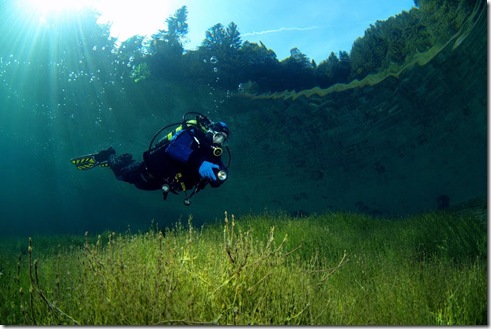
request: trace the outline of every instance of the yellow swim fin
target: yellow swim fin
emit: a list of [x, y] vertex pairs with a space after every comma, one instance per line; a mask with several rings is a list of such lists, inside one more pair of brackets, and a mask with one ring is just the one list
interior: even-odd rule
[[91, 169], [95, 167], [107, 167], [109, 166], [108, 161], [97, 161], [95, 157], [98, 154], [91, 154], [82, 156], [74, 158], [70, 160], [72, 164], [73, 164], [80, 170], [86, 170]]

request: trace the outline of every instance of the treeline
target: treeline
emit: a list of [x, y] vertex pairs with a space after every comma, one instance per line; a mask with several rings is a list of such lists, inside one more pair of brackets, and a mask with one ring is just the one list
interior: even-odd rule
[[239, 88], [254, 92], [271, 92], [287, 90], [302, 90], [318, 86], [325, 88], [337, 83], [346, 83], [386, 69], [392, 65], [401, 65], [417, 53], [426, 51], [435, 44], [444, 43], [457, 32], [476, 4], [475, 0], [415, 0], [415, 7], [383, 21], [378, 21], [367, 29], [364, 36], [355, 40], [350, 53], [341, 50], [337, 55], [333, 51], [327, 58], [318, 64], [297, 48], [291, 49], [291, 56], [279, 62], [273, 50], [269, 49], [262, 43], [242, 42], [238, 27], [233, 21], [226, 26], [218, 23], [206, 31], [206, 36], [199, 47], [192, 51], [185, 51], [182, 45], [187, 33], [187, 6], [182, 7], [171, 17], [166, 20], [167, 28], [152, 36], [149, 41], [136, 36], [124, 43], [125, 52], [134, 52], [138, 58], [132, 75], [137, 80], [142, 78], [159, 79], [197, 80], [206, 83], [212, 81], [224, 89], [235, 90]]
[[[345, 51], [333, 52], [322, 62], [316, 63], [297, 48], [291, 49], [289, 58], [279, 61], [275, 53], [261, 42], [257, 43], [242, 41], [238, 26], [232, 22], [225, 26], [219, 23], [208, 29], [201, 44], [196, 50], [186, 51], [183, 46], [188, 32], [187, 7], [183, 6], [164, 22], [166, 27], [150, 37], [136, 36], [115, 47], [116, 40], [110, 37], [109, 26], [98, 26], [94, 12], [88, 12], [83, 16], [57, 18], [56, 25], [47, 27], [45, 33], [38, 33], [36, 56], [40, 63], [51, 62], [62, 75], [76, 79], [82, 72], [85, 76], [103, 81], [120, 81], [135, 83], [148, 79], [209, 84], [228, 90], [258, 93], [309, 89], [316, 86], [326, 88], [337, 83], [347, 83], [355, 79], [362, 79], [368, 75], [382, 71], [393, 65], [401, 65], [416, 54], [427, 50], [435, 44], [444, 43], [457, 32], [476, 5], [485, 6], [485, 0], [414, 0], [416, 6], [384, 21], [378, 21], [366, 29], [364, 36], [355, 40], [349, 53]], [[6, 19], [2, 21], [3, 30], [7, 34], [16, 32]], [[38, 74], [41, 80], [43, 73], [52, 74], [53, 68], [43, 64]], [[6, 59], [13, 48], [6, 47], [1, 52]], [[22, 47], [25, 52], [31, 53], [28, 47]], [[9, 12], [4, 10], [2, 16]]]

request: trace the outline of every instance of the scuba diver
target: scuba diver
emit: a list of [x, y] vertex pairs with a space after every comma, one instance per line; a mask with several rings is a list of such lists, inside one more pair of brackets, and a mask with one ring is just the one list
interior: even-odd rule
[[[87, 155], [71, 159], [72, 163], [80, 170], [87, 170], [98, 166], [103, 167], [110, 167], [117, 179], [135, 185], [138, 189], [147, 190], [161, 190], [165, 201], [169, 192], [176, 194], [183, 191], [185, 195], [184, 205], [190, 205], [190, 198], [208, 184], [214, 188], [218, 187], [227, 179], [228, 173], [227, 169], [230, 163], [230, 151], [226, 146], [229, 162], [226, 167], [221, 160], [224, 145], [230, 136], [229, 128], [223, 121], [213, 122], [205, 116], [196, 112], [189, 112], [184, 114], [182, 122], [169, 125], [164, 127], [157, 132], [151, 141], [148, 150], [143, 153], [143, 162], [136, 162], [131, 154], [126, 153], [118, 156], [112, 147], [94, 154]], [[179, 125], [176, 129], [160, 139], [154, 146], [153, 144], [158, 135], [164, 130], [175, 125]], [[196, 115], [194, 119], [188, 119], [188, 115]], [[192, 194], [188, 197], [187, 192], [193, 188]]]

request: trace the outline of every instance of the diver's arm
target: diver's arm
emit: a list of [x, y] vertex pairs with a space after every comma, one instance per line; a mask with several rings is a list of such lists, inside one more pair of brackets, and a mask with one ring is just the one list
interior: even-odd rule
[[212, 186], [219, 186], [222, 182], [217, 179], [214, 170], [219, 169], [226, 169], [218, 156], [211, 158], [206, 156], [208, 150], [205, 142], [201, 141], [192, 129], [188, 129], [180, 132], [171, 142], [167, 148], [166, 153], [173, 159], [210, 182]]

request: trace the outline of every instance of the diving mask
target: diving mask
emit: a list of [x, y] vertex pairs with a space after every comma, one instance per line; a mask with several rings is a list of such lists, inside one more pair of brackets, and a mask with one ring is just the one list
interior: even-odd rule
[[222, 132], [212, 131], [212, 135], [213, 143], [216, 144], [223, 145], [227, 138], [228, 137], [226, 133]]

